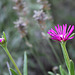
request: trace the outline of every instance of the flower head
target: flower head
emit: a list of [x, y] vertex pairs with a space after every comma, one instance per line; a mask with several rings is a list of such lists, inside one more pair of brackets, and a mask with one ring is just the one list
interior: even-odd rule
[[48, 31], [48, 33], [51, 37], [51, 39], [52, 39], [62, 42], [60, 41], [65, 41], [71, 39], [75, 38], [73, 37], [75, 36], [70, 37], [70, 36], [74, 29], [74, 25], [73, 24], [72, 28], [70, 24], [67, 30], [67, 24], [64, 25], [63, 23], [63, 26], [59, 26], [59, 25], [58, 23], [58, 28], [55, 26], [56, 31], [55, 31], [51, 28], [52, 29]]

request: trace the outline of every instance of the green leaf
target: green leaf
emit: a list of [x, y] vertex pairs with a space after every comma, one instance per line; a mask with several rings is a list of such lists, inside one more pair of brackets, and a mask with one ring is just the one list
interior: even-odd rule
[[7, 41], [6, 37], [5, 32], [3, 32], [3, 36], [5, 40], [6, 41]]
[[60, 74], [63, 75], [64, 75], [64, 73], [61, 65], [59, 66]]
[[56, 75], [54, 73], [49, 71], [48, 74], [52, 75]]
[[62, 75], [68, 75], [66, 71], [62, 68], [61, 64], [59, 67], [60, 73]]
[[27, 54], [28, 53], [24, 52], [24, 72], [23, 70], [24, 75], [28, 75], [27, 68]]
[[70, 60], [70, 75], [74, 75], [74, 64], [72, 60]]
[[13, 75], [18, 75], [14, 70], [10, 68], [10, 72], [11, 71]]
[[75, 33], [73, 33], [68, 37], [70, 38], [74, 36], [75, 34]]

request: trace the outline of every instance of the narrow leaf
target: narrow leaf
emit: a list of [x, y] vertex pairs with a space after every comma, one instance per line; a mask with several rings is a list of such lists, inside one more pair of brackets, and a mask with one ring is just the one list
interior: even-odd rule
[[64, 75], [64, 73], [61, 65], [59, 66], [60, 74], [63, 75]]
[[3, 36], [6, 42], [6, 37], [5, 32], [3, 32]]
[[27, 55], [25, 51], [24, 53], [24, 75], [28, 75], [27, 68]]
[[10, 68], [10, 72], [11, 71], [13, 75], [18, 75], [14, 70]]
[[56, 75], [54, 73], [49, 71], [48, 74], [52, 75]]
[[60, 74], [63, 75], [68, 75], [66, 71], [66, 70], [63, 69], [61, 65], [59, 66]]
[[70, 75], [74, 75], [74, 64], [72, 60], [70, 60]]

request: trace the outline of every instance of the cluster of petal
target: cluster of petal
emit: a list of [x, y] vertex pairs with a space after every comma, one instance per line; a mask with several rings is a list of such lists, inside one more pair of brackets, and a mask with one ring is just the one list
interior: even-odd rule
[[4, 38], [0, 38], [0, 43], [2, 43], [2, 41], [6, 40]]
[[[49, 36], [50, 34], [51, 39], [53, 39], [61, 42], [62, 41], [66, 41], [70, 39], [73, 39], [74, 37], [75, 36], [69, 37], [73, 31], [74, 29], [74, 24], [72, 27], [70, 24], [67, 30], [67, 24], [64, 25], [63, 23], [63, 26], [59, 26], [59, 24], [56, 26], [55, 27], [56, 31], [55, 31], [51, 28], [52, 29], [48, 31]], [[58, 27], [57, 28], [57, 26], [58, 26]]]

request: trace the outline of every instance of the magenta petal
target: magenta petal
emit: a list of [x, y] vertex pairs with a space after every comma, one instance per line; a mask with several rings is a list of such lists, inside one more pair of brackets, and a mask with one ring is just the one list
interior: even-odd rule
[[68, 38], [69, 39], [73, 39], [74, 37], [75, 36]]
[[68, 27], [67, 34], [70, 29], [71, 27], [71, 25]]
[[58, 34], [52, 29], [51, 27], [51, 31], [56, 34]]
[[50, 34], [49, 30], [48, 33], [49, 34]]
[[58, 29], [55, 25], [55, 28], [58, 34]]
[[63, 25], [63, 35], [67, 34], [66, 33], [67, 25], [68, 24]]
[[58, 35], [60, 32], [60, 27], [58, 23]]
[[62, 33], [62, 26], [60, 26], [60, 33]]
[[69, 37], [71, 33], [72, 33], [74, 29], [74, 25], [73, 25], [67, 36], [68, 37]]
[[58, 40], [56, 38], [52, 37], [51, 39]]
[[64, 23], [63, 25], [63, 34], [65, 34], [64, 30], [65, 28]]
[[51, 36], [55, 36], [53, 34], [48, 31], [48, 35], [49, 33]]
[[65, 24], [65, 33], [67, 30], [67, 24]]
[[50, 32], [56, 35], [57, 34], [51, 27], [51, 30], [49, 30]]
[[60, 37], [55, 36], [50, 39], [52, 39], [60, 41], [62, 41], [58, 38]]

